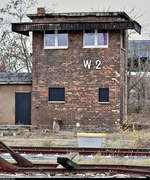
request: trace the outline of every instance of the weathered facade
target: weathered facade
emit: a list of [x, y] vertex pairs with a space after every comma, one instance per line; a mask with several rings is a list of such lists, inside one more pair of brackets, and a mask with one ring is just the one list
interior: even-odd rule
[[[78, 123], [83, 128], [97, 128], [101, 129], [105, 127], [112, 127], [116, 121], [121, 122], [126, 119], [127, 111], [127, 80], [126, 76], [127, 68], [127, 29], [134, 29], [139, 33], [141, 28], [138, 23], [130, 19], [124, 12], [100, 13], [76, 13], [46, 14], [44, 8], [39, 8], [37, 14], [33, 14], [27, 15], [32, 19], [32, 23], [12, 23], [12, 30], [20, 34], [28, 35], [31, 30], [33, 33], [33, 58], [32, 81], [32, 96], [31, 123], [34, 125], [45, 125], [51, 127], [54, 121], [58, 121], [62, 127], [73, 128]], [[95, 44], [89, 44], [93, 41]], [[60, 36], [62, 32], [64, 36]]]
[[[31, 73], [10, 73], [0, 72], [0, 114], [0, 125], [11, 125], [20, 124], [17, 119], [17, 114], [19, 110], [22, 115], [22, 118], [20, 119], [24, 120], [21, 124], [28, 124], [26, 123], [30, 121], [30, 116], [29, 119], [24, 119], [24, 114], [23, 113], [26, 107], [23, 101], [18, 103], [17, 105], [16, 98], [17, 94], [31, 93], [32, 87], [32, 82]], [[17, 107], [19, 106], [20, 107], [17, 112]]]

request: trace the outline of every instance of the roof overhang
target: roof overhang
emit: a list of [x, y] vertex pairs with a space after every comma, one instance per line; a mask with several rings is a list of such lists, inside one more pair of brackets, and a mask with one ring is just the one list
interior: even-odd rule
[[12, 84], [28, 85], [32, 84], [32, 74], [30, 73], [24, 73], [8, 72], [0, 72], [0, 83], [1, 85]]
[[33, 20], [33, 19], [42, 18], [63, 18], [61, 17], [65, 18], [72, 17], [70, 18], [76, 17], [74, 18], [90, 17], [105, 17], [110, 18], [108, 17], [115, 18], [113, 17], [118, 18], [120, 18], [128, 20], [133, 20], [124, 12], [71, 12], [67, 13], [45, 13], [29, 14], [27, 15], [29, 18]]
[[56, 30], [88, 30], [98, 28], [98, 29], [107, 30], [121, 30], [134, 29], [136, 32], [141, 33], [141, 26], [135, 21], [125, 21], [121, 22], [77, 22], [73, 23], [69, 22], [57, 23], [32, 23], [34, 22], [28, 23], [12, 23], [12, 31], [28, 36], [30, 31], [41, 31]]

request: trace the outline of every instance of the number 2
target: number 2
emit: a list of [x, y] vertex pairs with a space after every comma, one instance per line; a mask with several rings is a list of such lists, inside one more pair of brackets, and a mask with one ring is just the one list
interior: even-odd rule
[[95, 61], [96, 65], [96, 69], [101, 69], [101, 60], [97, 60]]

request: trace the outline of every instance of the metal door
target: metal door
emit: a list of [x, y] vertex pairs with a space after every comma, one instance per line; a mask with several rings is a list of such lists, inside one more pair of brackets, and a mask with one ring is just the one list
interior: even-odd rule
[[27, 92], [16, 92], [15, 97], [15, 124], [18, 125], [18, 124], [29, 125], [31, 124], [31, 93]]

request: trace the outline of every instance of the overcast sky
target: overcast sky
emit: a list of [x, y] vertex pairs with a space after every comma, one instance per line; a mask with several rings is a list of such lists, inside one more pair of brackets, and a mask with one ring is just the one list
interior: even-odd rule
[[[56, 12], [70, 12], [89, 11], [124, 11], [132, 18], [139, 22], [143, 27], [142, 35], [140, 35], [140, 36], [136, 34], [135, 38], [142, 39], [150, 39], [150, 0], [38, 0], [38, 5], [28, 12], [31, 13], [36, 13], [37, 6], [38, 7], [46, 7], [47, 10], [52, 10]], [[4, 7], [9, 0], [2, 0], [1, 2], [1, 6]], [[131, 12], [132, 8], [134, 11]]]

